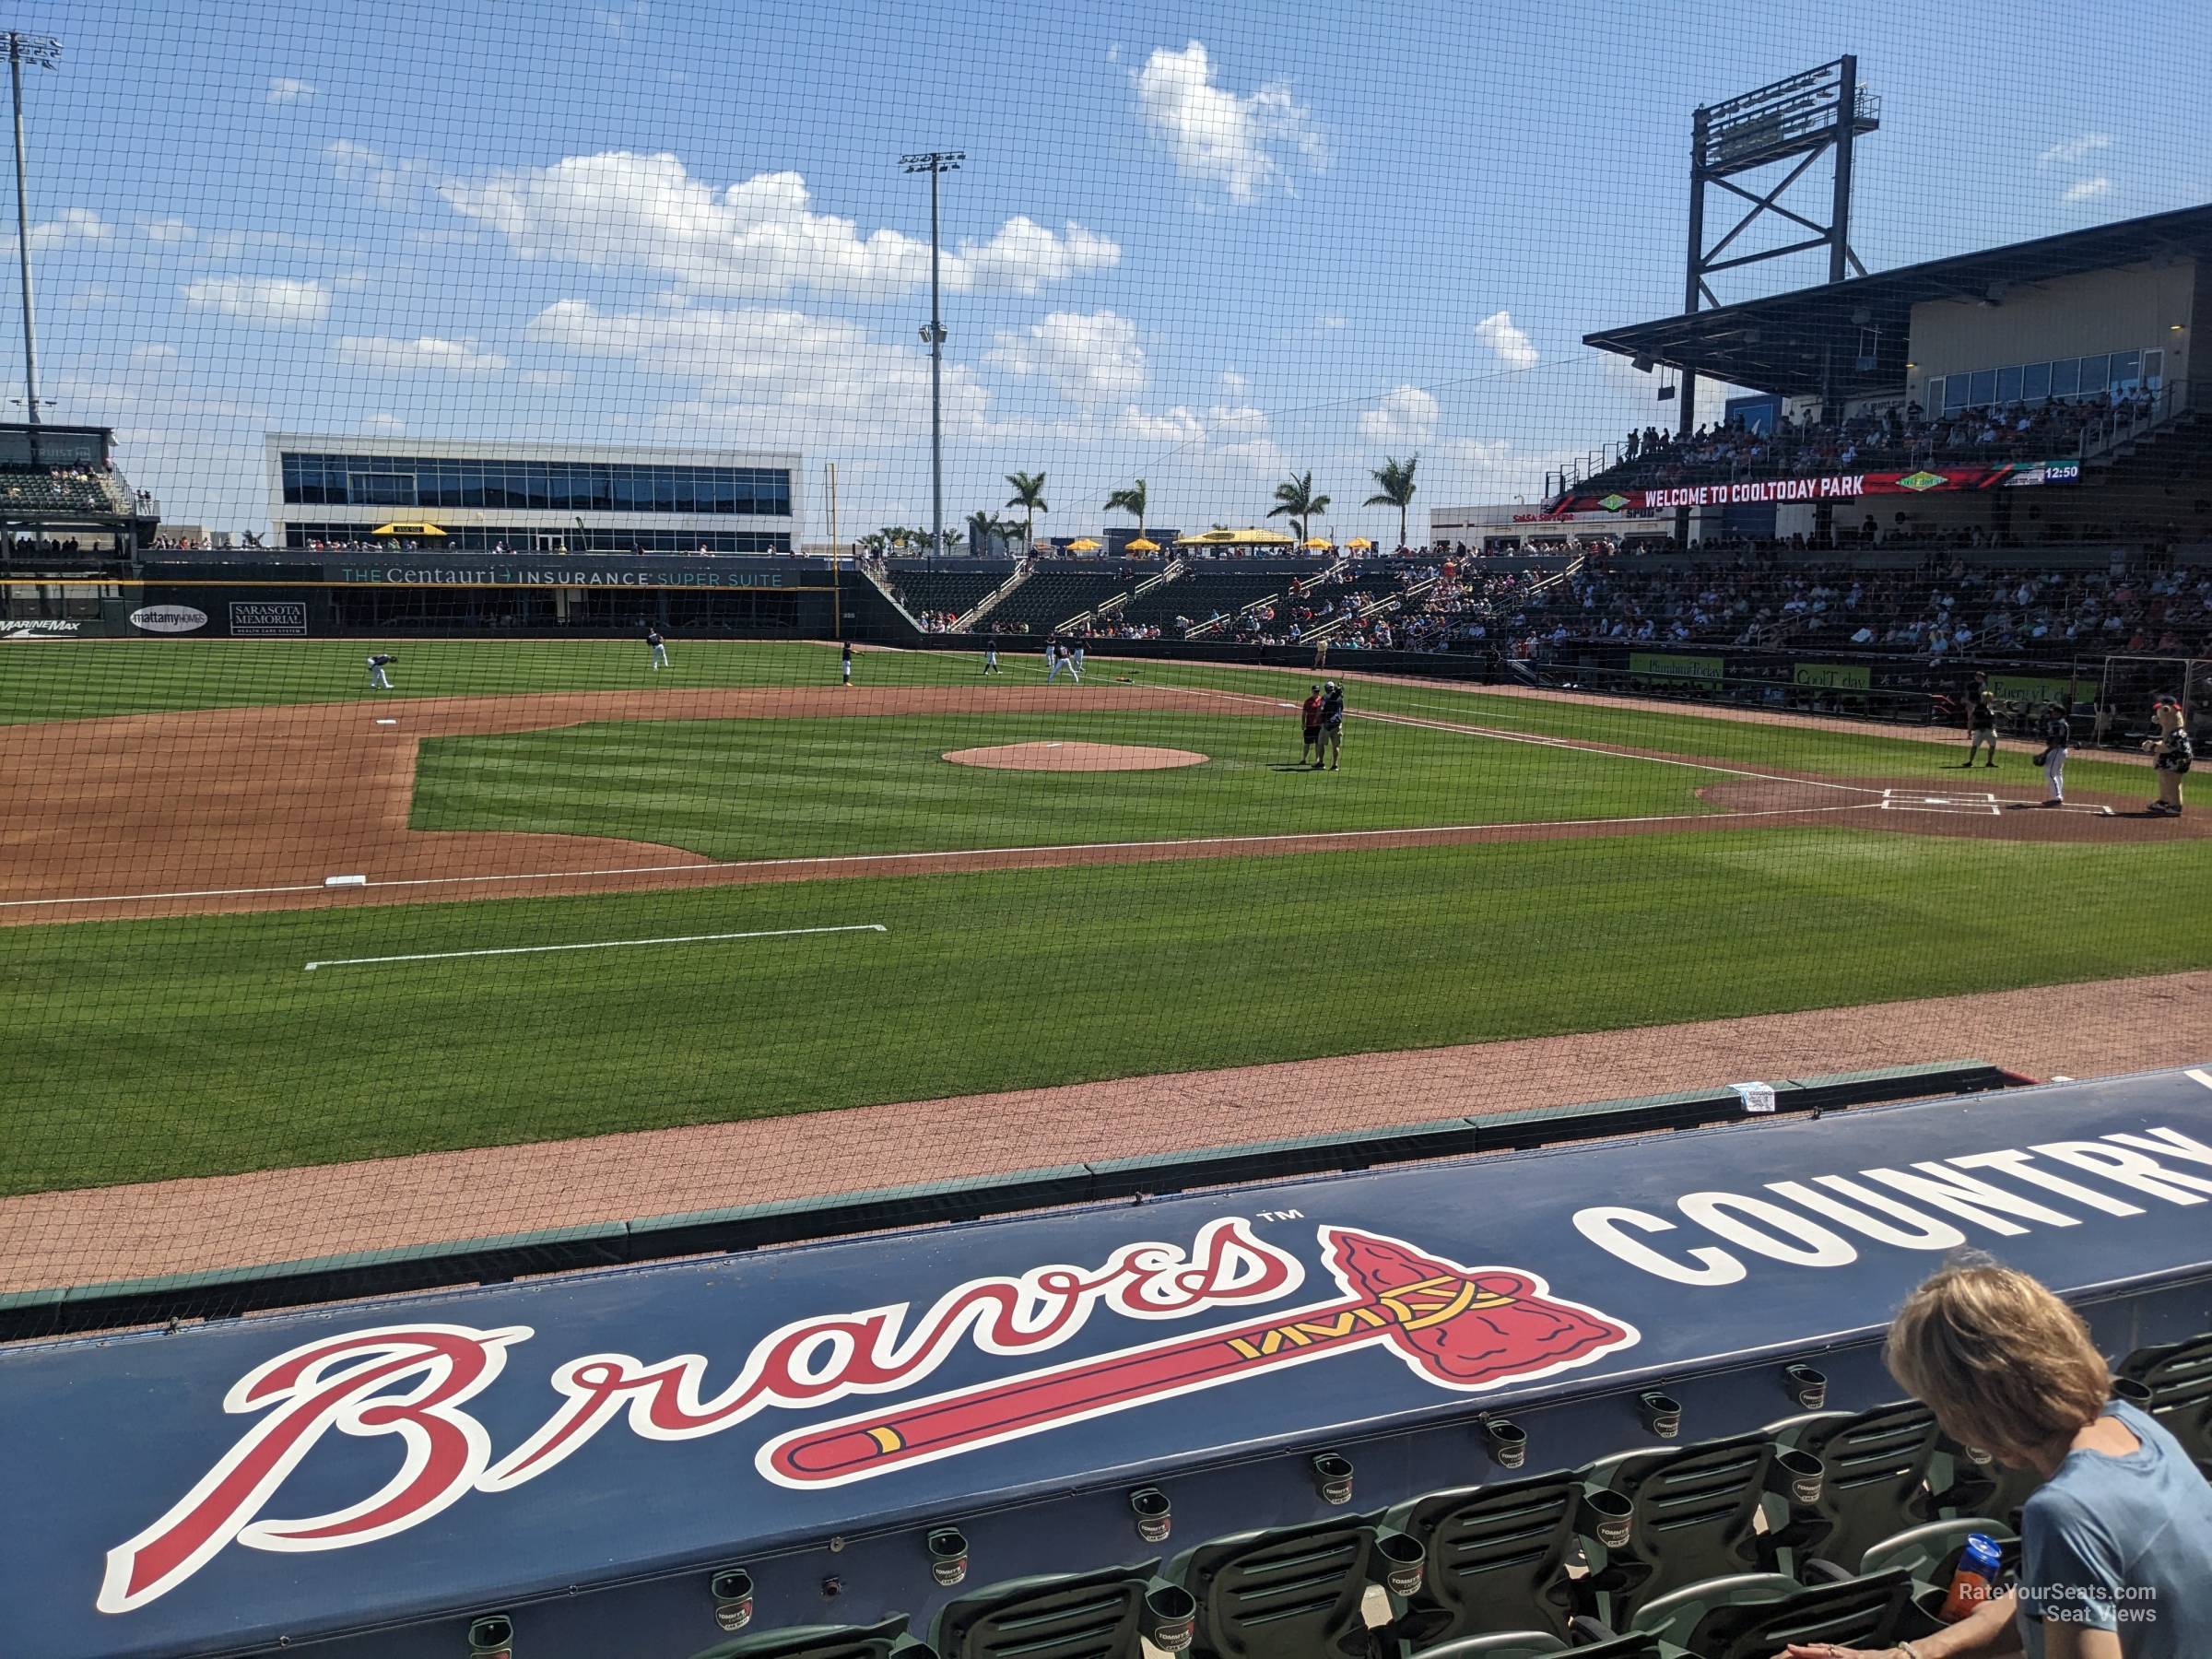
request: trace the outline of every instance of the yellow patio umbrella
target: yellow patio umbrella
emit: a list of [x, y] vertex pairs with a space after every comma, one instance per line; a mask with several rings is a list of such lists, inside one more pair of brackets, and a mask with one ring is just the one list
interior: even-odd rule
[[1369, 539], [1362, 537], [1355, 538], [1345, 544], [1347, 550], [1372, 550], [1374, 544]]
[[1139, 536], [1125, 544], [1125, 551], [1148, 553], [1160, 550], [1160, 545], [1147, 537]]
[[1312, 537], [1300, 544], [1301, 550], [1324, 550], [1332, 548], [1334, 544], [1324, 538]]
[[370, 534], [379, 536], [389, 535], [443, 538], [449, 534], [436, 525], [424, 524], [405, 524], [395, 523], [376, 527]]
[[1069, 550], [1083, 552], [1100, 550], [1101, 543], [1095, 539], [1085, 537], [1077, 539], [1067, 544]]

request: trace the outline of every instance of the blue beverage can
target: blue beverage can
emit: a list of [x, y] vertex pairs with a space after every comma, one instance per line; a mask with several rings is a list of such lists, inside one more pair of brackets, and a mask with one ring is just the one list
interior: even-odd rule
[[1961, 1568], [1979, 1572], [1994, 1584], [2001, 1570], [2002, 1553], [1996, 1542], [1987, 1535], [1976, 1533], [1968, 1535], [1960, 1563]]

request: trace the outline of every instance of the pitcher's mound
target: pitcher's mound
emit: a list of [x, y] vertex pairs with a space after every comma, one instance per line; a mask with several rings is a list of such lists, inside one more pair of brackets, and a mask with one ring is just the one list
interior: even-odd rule
[[1076, 742], [1047, 742], [1038, 741], [946, 752], [943, 759], [955, 764], [1005, 770], [1086, 772], [1161, 770], [1203, 764], [1209, 758], [1202, 753], [1173, 748]]

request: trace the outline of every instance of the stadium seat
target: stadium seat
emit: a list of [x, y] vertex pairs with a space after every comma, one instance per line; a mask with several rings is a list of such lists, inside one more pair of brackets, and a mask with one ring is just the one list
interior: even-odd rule
[[1599, 1596], [1598, 1615], [1618, 1626], [1647, 1602], [1700, 1582], [1741, 1573], [1787, 1571], [1793, 1552], [1813, 1534], [1811, 1507], [1790, 1501], [1792, 1478], [1783, 1460], [1801, 1458], [1763, 1431], [1675, 1448], [1630, 1454], [1593, 1465], [1583, 1477], [1630, 1500], [1633, 1507], [1627, 1541], [1617, 1547], [1586, 1541], [1593, 1571], [1585, 1586]]
[[1939, 1483], [1949, 1484], [1945, 1444], [1933, 1413], [1918, 1402], [1907, 1400], [1856, 1413], [1818, 1413], [1775, 1425], [1771, 1431], [1787, 1445], [1819, 1458], [1827, 1470], [1805, 1547], [1839, 1563], [1853, 1563], [1876, 1544], [1901, 1531], [1937, 1518], [1935, 1495]]
[[1902, 1569], [1805, 1587], [1783, 1576], [1759, 1573], [1736, 1575], [1688, 1587], [1647, 1604], [1632, 1621], [1636, 1630], [1656, 1634], [1666, 1642], [1711, 1659], [1769, 1659], [1792, 1642], [1877, 1650], [1932, 1632], [1939, 1627], [1914, 1604], [1917, 1587], [1910, 1574]]
[[1948, 1587], [1970, 1534], [1983, 1534], [1997, 1545], [2006, 1571], [2017, 1572], [2019, 1563], [2018, 1535], [2010, 1527], [1990, 1518], [1961, 1518], [1927, 1523], [1873, 1546], [1855, 1564], [1862, 1574], [1877, 1574], [1901, 1568], [1923, 1585]]
[[935, 1659], [929, 1646], [909, 1634], [907, 1615], [895, 1613], [874, 1626], [814, 1626], [792, 1628], [741, 1636], [695, 1654], [692, 1659]]
[[1983, 1453], [1961, 1448], [1947, 1437], [1941, 1444], [1947, 1454], [1952, 1476], [1946, 1488], [1937, 1494], [1937, 1515], [1943, 1519], [1989, 1517], [2016, 1531], [2020, 1524], [2020, 1511], [2042, 1478], [2031, 1468], [2009, 1468]]
[[2205, 1333], [2180, 1342], [2139, 1349], [2126, 1357], [2120, 1367], [2118, 1375], [2143, 1385], [2151, 1395], [2147, 1409], [2154, 1419], [2172, 1434], [2208, 1478], [2212, 1478], [2212, 1333]]
[[1383, 1566], [1377, 1552], [1375, 1516], [1336, 1519], [1217, 1539], [1180, 1557], [1171, 1573], [1197, 1601], [1195, 1637], [1192, 1652], [1201, 1659], [1364, 1659], [1372, 1650], [1368, 1617], [1371, 1587], [1380, 1595]]
[[1549, 1655], [1572, 1653], [1573, 1659], [1701, 1659], [1677, 1647], [1670, 1647], [1654, 1635], [1641, 1633], [1614, 1637], [1577, 1647], [1552, 1636], [1532, 1634], [1477, 1636], [1418, 1651], [1413, 1659], [1547, 1659]]
[[1565, 1639], [1575, 1608], [1567, 1568], [1578, 1551], [1577, 1524], [1586, 1488], [1578, 1474], [1561, 1472], [1429, 1494], [1391, 1512], [1385, 1520], [1423, 1546], [1426, 1561], [1423, 1587], [1396, 1628], [1408, 1639], [1419, 1643], [1505, 1631]]
[[1146, 1635], [1158, 1636], [1163, 1625], [1190, 1630], [1190, 1597], [1183, 1590], [1157, 1577], [1158, 1561], [1077, 1574], [1032, 1577], [986, 1587], [948, 1604], [935, 1621], [933, 1646], [941, 1659], [1136, 1659]]

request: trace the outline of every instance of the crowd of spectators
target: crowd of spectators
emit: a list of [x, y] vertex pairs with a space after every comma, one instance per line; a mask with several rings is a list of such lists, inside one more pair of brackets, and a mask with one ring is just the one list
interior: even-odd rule
[[1895, 404], [1830, 424], [1783, 416], [1769, 431], [1754, 431], [1739, 418], [1698, 428], [1687, 437], [1652, 426], [1627, 434], [1619, 462], [1578, 482], [1578, 490], [1668, 488], [1764, 477], [1816, 477], [1871, 470], [1900, 470], [1961, 458], [1998, 461], [2064, 457], [2077, 453], [2084, 432], [2116, 417], [2123, 424], [2150, 420], [2157, 408], [2153, 393], [2140, 389], [2102, 398], [2009, 403], [1930, 416], [1917, 402]]

